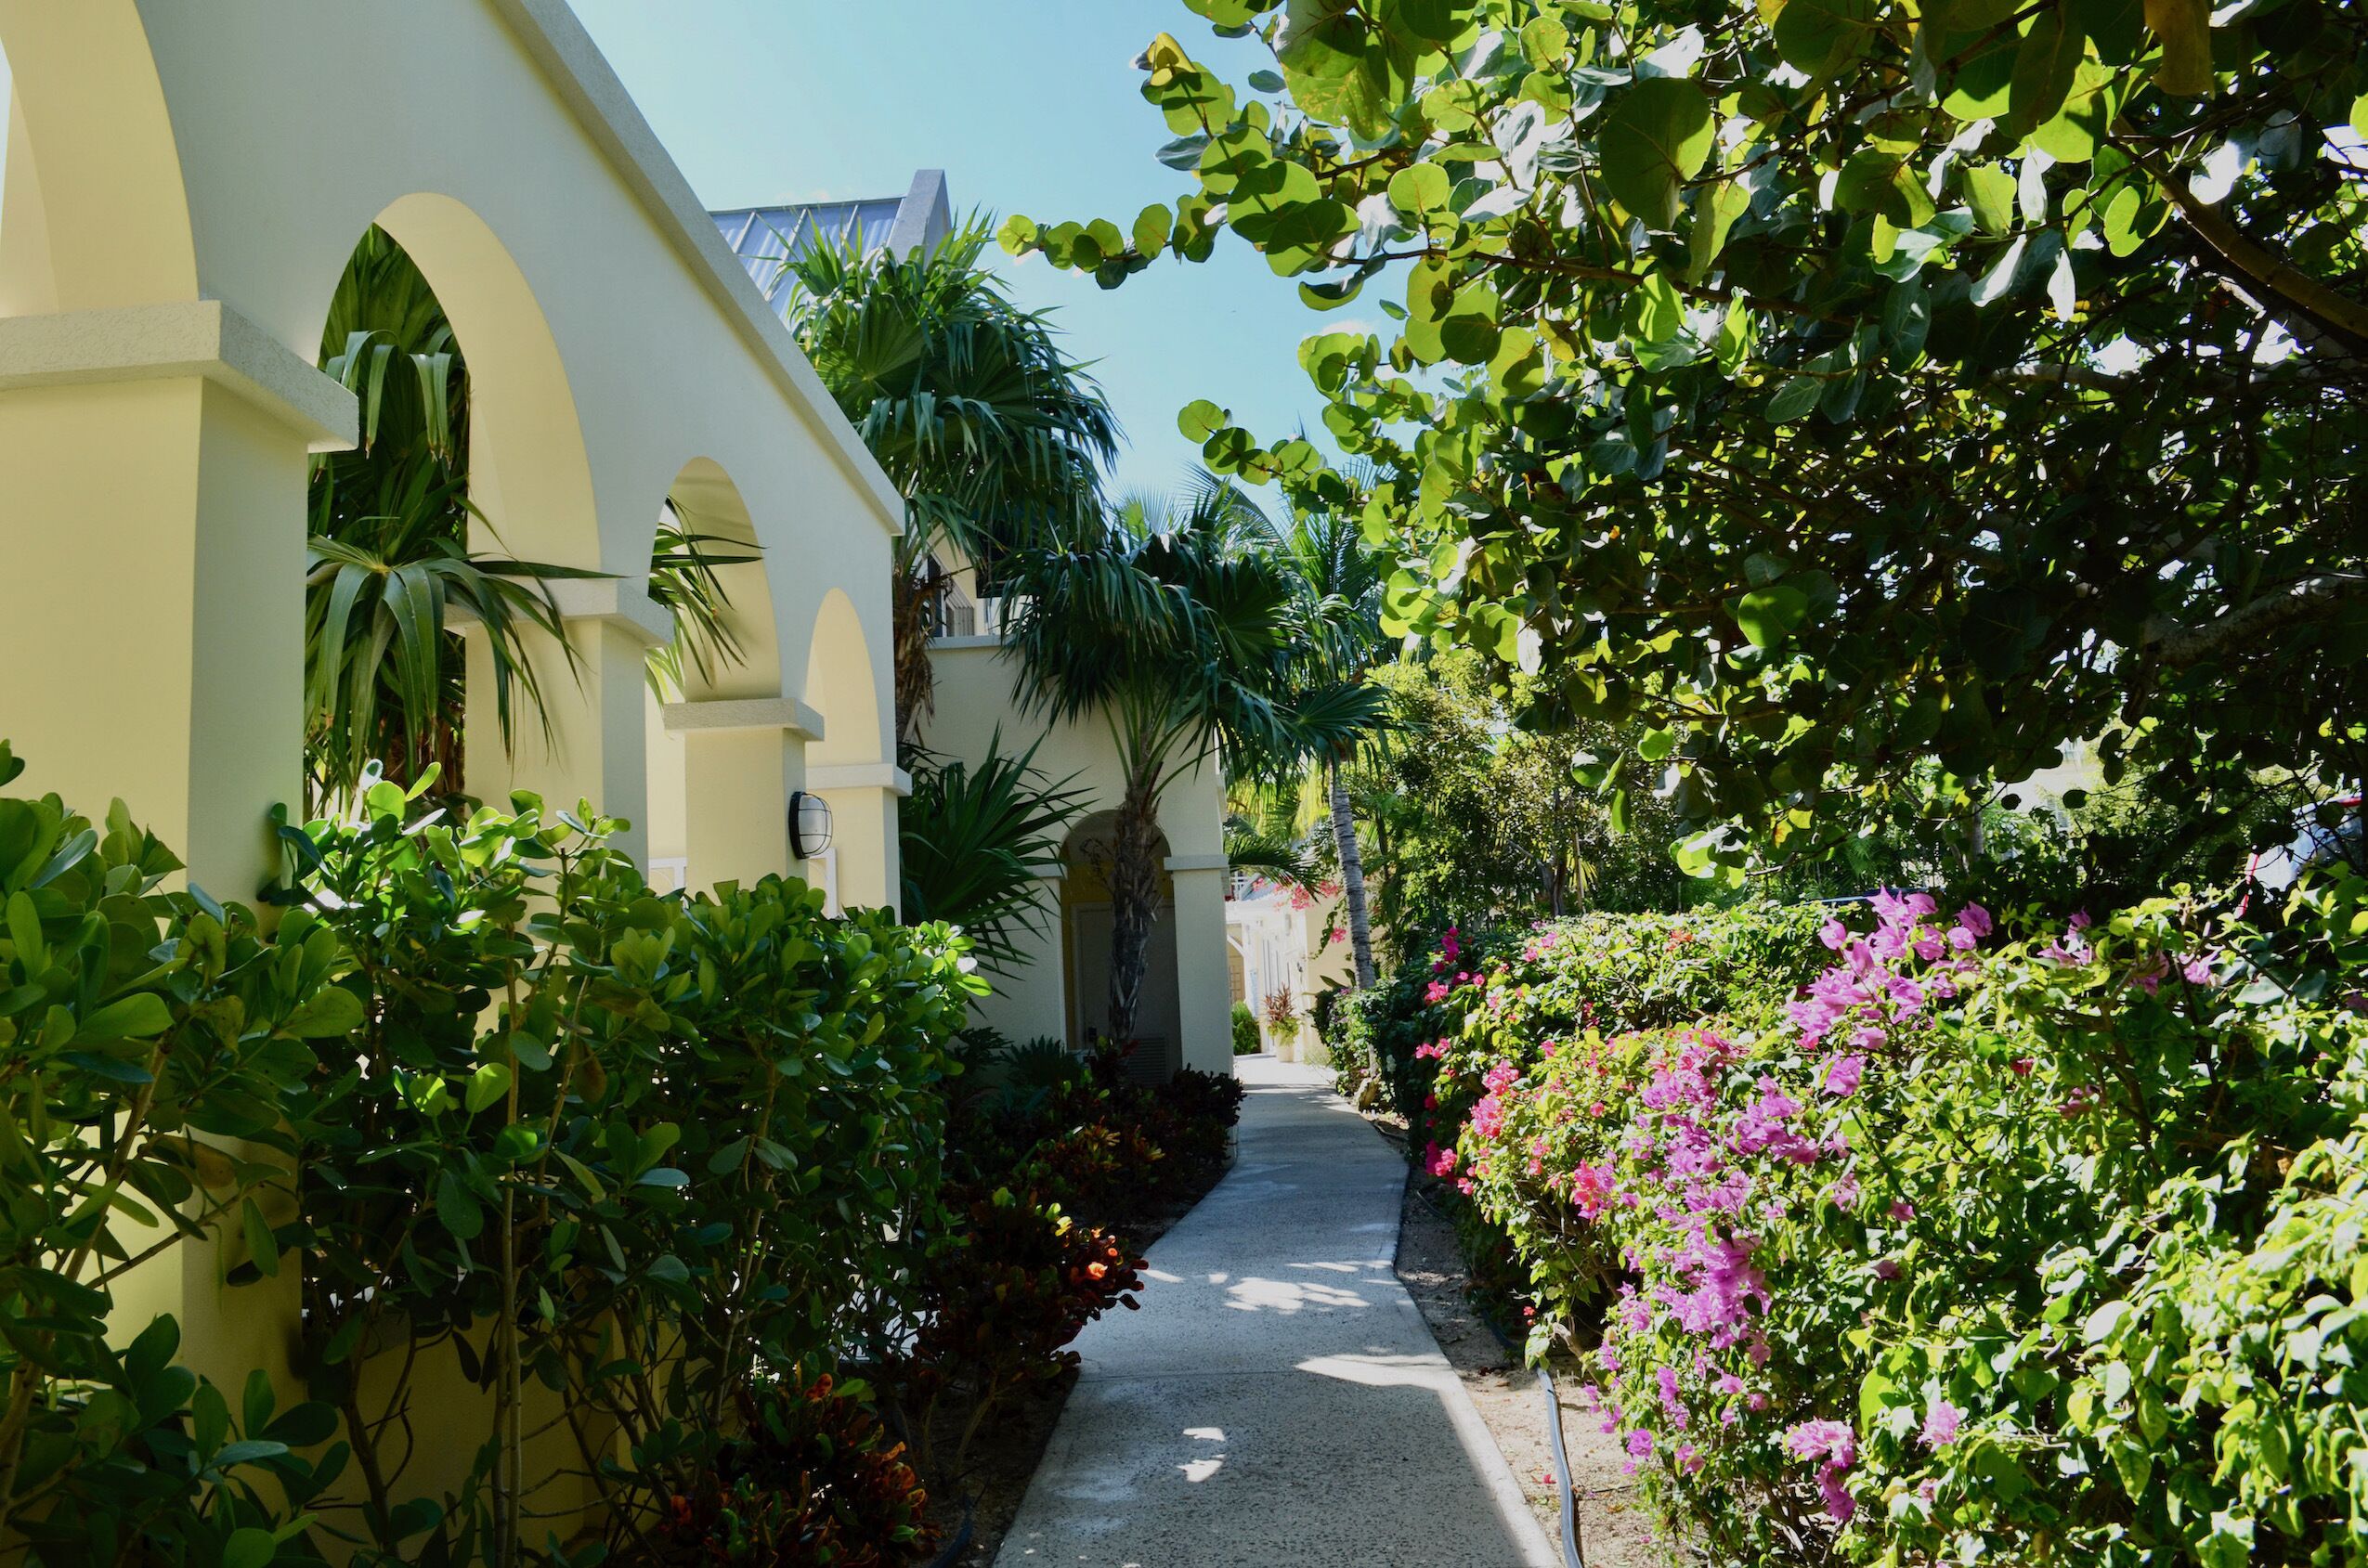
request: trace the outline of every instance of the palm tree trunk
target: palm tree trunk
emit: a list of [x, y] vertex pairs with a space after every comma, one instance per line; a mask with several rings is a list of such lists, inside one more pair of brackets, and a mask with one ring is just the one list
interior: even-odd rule
[[891, 621], [896, 738], [900, 745], [912, 737], [916, 721], [933, 711], [933, 671], [928, 655], [940, 604], [950, 582], [933, 557], [925, 557], [917, 569], [897, 566], [893, 582]]
[[1347, 792], [1335, 761], [1326, 763], [1331, 813], [1342, 876], [1344, 898], [1347, 906], [1358, 990], [1370, 989], [1375, 981], [1361, 855]]
[[1149, 956], [1149, 938], [1157, 916], [1161, 872], [1156, 794], [1146, 780], [1131, 779], [1113, 824], [1110, 888], [1113, 917], [1108, 1016], [1112, 1040], [1123, 1048], [1135, 1041], [1138, 1011]]

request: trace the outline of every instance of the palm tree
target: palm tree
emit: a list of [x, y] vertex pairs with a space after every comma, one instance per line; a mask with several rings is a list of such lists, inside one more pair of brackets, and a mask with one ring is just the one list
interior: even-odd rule
[[1109, 1022], [1114, 1039], [1132, 1038], [1159, 895], [1160, 800], [1178, 777], [1218, 759], [1235, 772], [1282, 778], [1373, 726], [1381, 715], [1377, 694], [1352, 683], [1322, 680], [1308, 666], [1297, 593], [1272, 547], [1272, 527], [1236, 489], [1204, 482], [1174, 509], [1140, 499], [1086, 517], [1044, 545], [1013, 551], [1008, 560], [1005, 652], [1017, 662], [1017, 691], [1024, 709], [1055, 722], [1101, 719], [1109, 728], [1124, 778], [1109, 841], [1112, 937]]
[[[1321, 683], [1355, 685], [1391, 651], [1379, 624], [1383, 577], [1379, 558], [1366, 547], [1351, 501], [1362, 499], [1355, 486], [1347, 499], [1325, 510], [1301, 512], [1282, 537], [1278, 557], [1296, 589], [1309, 656], [1306, 661], [1310, 676]], [[1373, 730], [1347, 736], [1316, 758], [1336, 850], [1359, 989], [1369, 989], [1375, 981], [1368, 903], [1360, 848], [1343, 767]]]
[[[493, 699], [504, 747], [513, 744], [521, 707], [540, 720], [545, 698], [526, 645], [536, 631], [566, 641], [550, 581], [605, 574], [470, 551], [470, 524], [487, 521], [469, 500], [469, 381], [450, 323], [424, 277], [391, 235], [373, 226], [358, 246], [332, 300], [319, 363], [359, 398], [362, 439], [356, 450], [316, 458], [310, 478], [306, 595], [306, 784], [310, 806], [350, 792], [374, 758], [389, 780], [407, 784], [437, 767], [442, 788], [457, 795], [464, 786], [462, 733], [465, 660], [451, 621], [456, 609], [476, 622], [490, 652]], [[670, 506], [654, 548], [650, 594], [676, 614], [677, 643], [653, 653], [653, 679], [679, 674], [685, 655], [700, 669], [738, 654], [722, 616], [727, 602], [715, 568], [754, 558], [685, 523]]]
[[866, 254], [861, 233], [784, 262], [791, 281], [787, 317], [818, 374], [904, 499], [908, 517], [893, 563], [895, 701], [900, 743], [931, 705], [931, 680], [927, 650], [947, 584], [941, 551], [950, 551], [991, 577], [1005, 553], [1093, 514], [1101, 504], [1099, 471], [1117, 448], [1118, 425], [1094, 379], [1061, 353], [1046, 315], [1020, 310], [981, 261], [990, 239], [987, 221], [976, 216], [926, 253]]

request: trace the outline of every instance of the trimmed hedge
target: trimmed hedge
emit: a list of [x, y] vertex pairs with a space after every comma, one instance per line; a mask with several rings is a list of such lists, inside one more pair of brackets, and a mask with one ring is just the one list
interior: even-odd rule
[[[1699, 989], [1670, 983], [1665, 921], [1626, 949], [1638, 969], [1595, 995], [1565, 978], [1554, 946], [1474, 961], [1451, 949], [1413, 1032], [1430, 1032], [1432, 1168], [1455, 1180], [1516, 1250], [1539, 1315], [1530, 1350], [1581, 1357], [1582, 1390], [1671, 1525], [1711, 1562], [2361, 1562], [2368, 1560], [2368, 1031], [2352, 971], [2277, 977], [2208, 947], [2167, 900], [2084, 927], [2002, 942], [1978, 908], [1945, 916], [1919, 894], [1823, 926], [1828, 965], [1797, 996], [1784, 996], [1789, 944], [1778, 940]], [[1716, 1016], [1670, 1017], [1648, 998], [1687, 1005], [1724, 992]]]

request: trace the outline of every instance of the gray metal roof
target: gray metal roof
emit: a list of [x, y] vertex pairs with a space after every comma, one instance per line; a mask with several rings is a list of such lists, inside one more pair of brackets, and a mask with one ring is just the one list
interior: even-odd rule
[[886, 249], [901, 254], [933, 246], [952, 229], [950, 209], [943, 170], [921, 170], [904, 196], [717, 210], [710, 215], [769, 303], [778, 308], [786, 285], [782, 262], [823, 245], [839, 245], [859, 233], [867, 253]]

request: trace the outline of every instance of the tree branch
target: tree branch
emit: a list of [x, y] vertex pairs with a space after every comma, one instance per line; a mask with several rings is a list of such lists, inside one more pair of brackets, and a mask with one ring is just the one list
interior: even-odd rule
[[2184, 180], [2154, 156], [2117, 136], [2116, 142], [2161, 188], [2195, 235], [2246, 283], [2302, 315], [2323, 331], [2341, 339], [2355, 351], [2368, 347], [2368, 306], [2320, 282], [2243, 233], [2218, 207], [2197, 200]]
[[2257, 638], [2322, 615], [2343, 603], [2368, 596], [2368, 575], [2331, 574], [2296, 582], [2283, 590], [2256, 598], [2203, 627], [2182, 629], [2150, 622], [2142, 645], [2158, 663], [2182, 670], [2211, 657], [2237, 641]]

